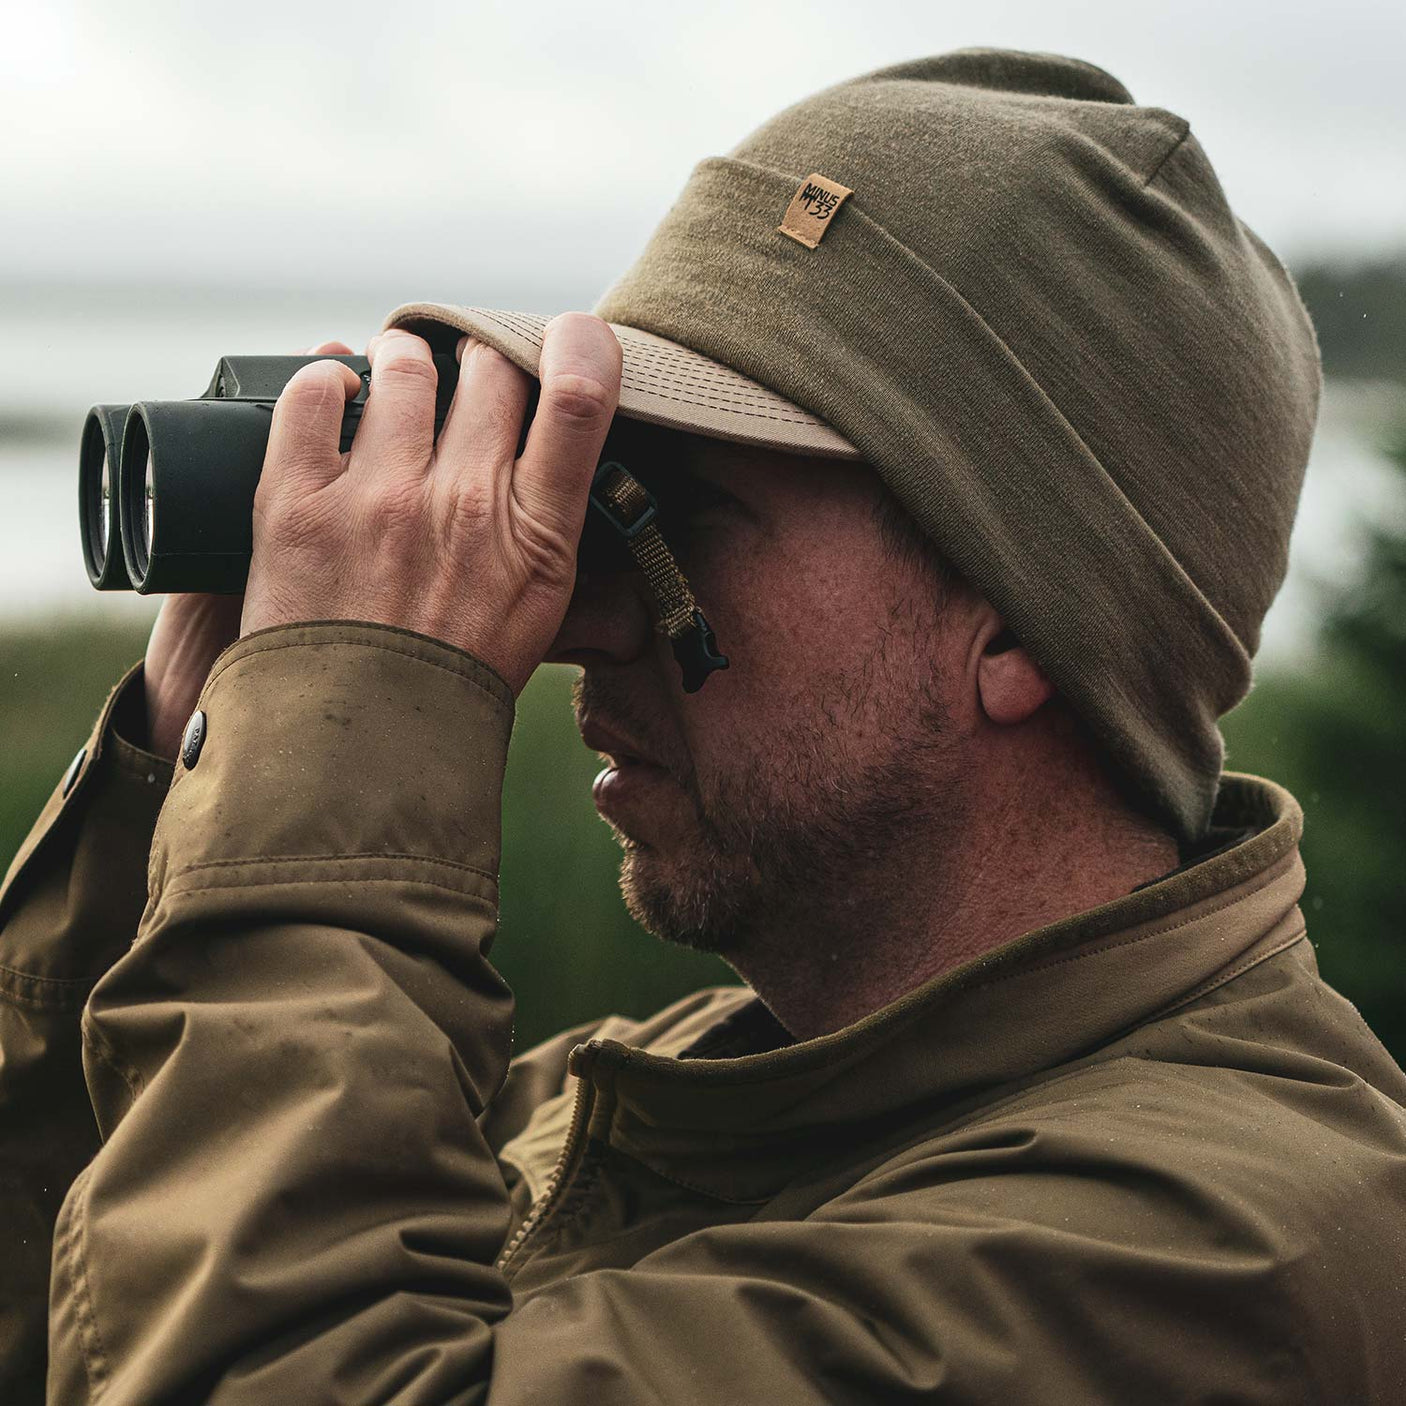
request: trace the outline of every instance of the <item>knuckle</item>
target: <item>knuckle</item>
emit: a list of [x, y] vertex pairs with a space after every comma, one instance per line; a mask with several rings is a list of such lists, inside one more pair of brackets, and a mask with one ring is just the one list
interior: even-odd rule
[[523, 517], [516, 520], [513, 526], [515, 546], [532, 579], [553, 586], [569, 583], [574, 577], [575, 544], [561, 531], [535, 519]]
[[447, 492], [448, 504], [443, 504], [438, 515], [444, 525], [447, 542], [451, 544], [479, 538], [492, 529], [495, 512], [491, 496], [481, 484], [471, 481], [454, 484]]
[[391, 534], [399, 534], [420, 524], [424, 512], [423, 497], [419, 484], [388, 478], [376, 481], [364, 492], [362, 504], [364, 513], [381, 531]]
[[376, 361], [374, 372], [377, 378], [383, 381], [397, 382], [416, 387], [427, 385], [432, 389], [437, 386], [438, 375], [433, 361], [406, 349], [387, 352]]
[[268, 453], [256, 492], [256, 500], [261, 493], [266, 498], [283, 493], [286, 480], [299, 476], [304, 470], [319, 468], [337, 452], [335, 444], [328, 448], [325, 435], [320, 435], [315, 426], [296, 419], [283, 423], [277, 449]]
[[563, 419], [593, 426], [610, 417], [614, 409], [609, 389], [594, 377], [579, 373], [563, 372], [552, 376], [543, 387], [542, 397], [551, 413]]
[[327, 532], [326, 515], [310, 497], [293, 498], [265, 490], [262, 483], [255, 496], [253, 520], [255, 535], [282, 552], [299, 554], [314, 546]]
[[464, 360], [472, 360], [484, 362], [495, 366], [501, 363], [508, 365], [514, 365], [505, 355], [489, 344], [469, 335], [464, 352]]

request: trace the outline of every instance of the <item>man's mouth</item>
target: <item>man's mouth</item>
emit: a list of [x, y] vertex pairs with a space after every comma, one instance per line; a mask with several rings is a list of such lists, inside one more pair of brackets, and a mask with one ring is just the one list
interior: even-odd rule
[[662, 764], [654, 760], [641, 745], [596, 720], [587, 718], [580, 725], [582, 739], [586, 746], [600, 754], [616, 769], [632, 766], [652, 767], [658, 770], [663, 770]]
[[601, 816], [624, 833], [634, 838], [640, 838], [632, 822], [651, 795], [658, 795], [661, 787], [669, 785], [669, 774], [661, 766], [641, 760], [611, 757], [609, 765], [599, 772], [593, 781], [592, 794], [594, 803]]

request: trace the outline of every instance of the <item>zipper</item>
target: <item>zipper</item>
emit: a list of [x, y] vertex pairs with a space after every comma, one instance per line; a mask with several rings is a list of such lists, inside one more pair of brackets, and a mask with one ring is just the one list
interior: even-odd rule
[[604, 1042], [592, 1040], [572, 1048], [568, 1058], [568, 1069], [578, 1081], [569, 1128], [556, 1164], [542, 1193], [498, 1257], [494, 1267], [503, 1274], [557, 1205], [579, 1166], [586, 1144], [585, 1129], [595, 1102], [596, 1088], [590, 1074]]

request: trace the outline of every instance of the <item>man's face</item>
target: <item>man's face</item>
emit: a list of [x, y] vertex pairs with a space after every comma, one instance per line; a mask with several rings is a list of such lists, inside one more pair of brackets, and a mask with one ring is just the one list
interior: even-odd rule
[[684, 694], [668, 640], [655, 632], [651, 597], [640, 574], [582, 576], [550, 659], [584, 666], [575, 691], [577, 719], [588, 741], [615, 763], [596, 780], [596, 802], [623, 846], [622, 891], [636, 921], [663, 938], [740, 959], [759, 941], [810, 930], [816, 946], [853, 928], [876, 897], [904, 878], [963, 817], [962, 734], [952, 723], [952, 682], [962, 674], [961, 590], [945, 612], [930, 568], [888, 545], [875, 518], [879, 483], [867, 467], [765, 451], [619, 421], [607, 449], [663, 499], [665, 537], [731, 663], [694, 694]]

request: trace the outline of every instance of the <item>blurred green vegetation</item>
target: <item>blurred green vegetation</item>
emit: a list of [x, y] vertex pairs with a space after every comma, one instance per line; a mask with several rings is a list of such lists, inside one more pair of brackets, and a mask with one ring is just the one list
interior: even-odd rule
[[1345, 265], [1337, 262], [1307, 265], [1295, 271], [1296, 282], [1317, 330], [1325, 373], [1333, 377], [1406, 381], [1406, 255]]

